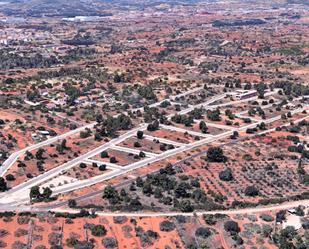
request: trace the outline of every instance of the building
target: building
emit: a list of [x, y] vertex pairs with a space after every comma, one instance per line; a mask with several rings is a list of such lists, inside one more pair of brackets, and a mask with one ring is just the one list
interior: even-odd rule
[[245, 91], [242, 93], [238, 94], [235, 96], [237, 100], [241, 100], [250, 98], [254, 97], [258, 95], [256, 90], [251, 90], [253, 91]]

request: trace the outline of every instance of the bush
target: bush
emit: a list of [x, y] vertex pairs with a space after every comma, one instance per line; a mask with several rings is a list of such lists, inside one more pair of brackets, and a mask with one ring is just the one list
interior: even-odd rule
[[111, 237], [107, 237], [103, 239], [102, 242], [103, 246], [106, 248], [116, 248], [118, 245], [117, 240], [115, 238]]
[[224, 224], [224, 227], [225, 231], [230, 232], [238, 233], [240, 230], [240, 229], [237, 222], [230, 220], [228, 222], [227, 220]]
[[229, 181], [233, 180], [232, 170], [229, 168], [228, 168], [224, 170], [219, 173], [219, 176], [220, 180], [225, 181]]
[[101, 237], [107, 234], [105, 233], [107, 232], [104, 226], [102, 225], [96, 225], [92, 227], [91, 230], [92, 235], [97, 237]]
[[201, 237], [205, 239], [209, 237], [211, 234], [211, 232], [209, 228], [201, 227], [200, 227], [196, 230], [195, 234], [197, 237]]
[[160, 226], [160, 231], [169, 232], [175, 229], [176, 228], [174, 223], [170, 221], [166, 220], [164, 221], [162, 221], [159, 226]]

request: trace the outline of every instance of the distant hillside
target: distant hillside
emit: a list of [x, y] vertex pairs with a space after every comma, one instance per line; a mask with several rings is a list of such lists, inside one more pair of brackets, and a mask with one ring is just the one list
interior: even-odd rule
[[104, 5], [102, 4], [98, 6], [96, 1], [90, 0], [70, 0], [66, 1], [60, 0], [11, 0], [9, 4], [3, 5], [0, 10], [7, 15], [22, 16], [32, 16], [36, 17], [45, 16], [53, 16], [72, 17], [80, 15], [85, 15], [90, 16], [97, 15], [101, 16], [104, 15], [108, 15], [108, 8], [104, 8]]

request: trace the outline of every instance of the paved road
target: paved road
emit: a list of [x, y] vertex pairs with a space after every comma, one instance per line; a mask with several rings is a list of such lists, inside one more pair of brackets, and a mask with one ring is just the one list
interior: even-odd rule
[[[49, 205], [44, 205], [40, 207], [36, 207], [39, 208], [36, 210], [44, 211], [59, 208], [67, 205], [69, 203], [66, 201], [62, 201], [57, 203]], [[77, 201], [85, 200], [93, 197], [99, 195], [101, 195], [103, 190], [101, 188], [100, 190], [94, 191], [78, 197], [73, 199]], [[176, 167], [187, 161], [205, 154], [208, 151], [202, 151], [180, 160], [172, 166]], [[126, 186], [131, 183], [135, 179], [128, 179], [114, 186], [117, 188], [120, 188]], [[223, 147], [236, 144], [243, 140], [247, 139], [247, 137], [246, 137], [231, 141], [229, 143], [223, 144], [219, 147]], [[262, 131], [256, 134], [253, 134], [247, 135], [251, 137], [259, 135], [275, 130], [275, 128], [266, 131]], [[26, 208], [24, 206], [20, 207], [13, 207], [12, 205], [7, 208], [12, 208], [12, 210], [15, 210], [15, 208], [21, 211], [27, 211], [22, 208]], [[307, 117], [304, 117], [297, 120], [295, 120], [295, 123], [299, 122], [302, 120], [307, 119]], [[150, 173], [155, 173], [159, 171], [160, 170], [156, 170]], [[146, 177], [148, 173], [147, 174], [146, 174], [140, 177]], [[287, 123], [283, 125], [287, 125], [290, 123]], [[225, 133], [228, 135], [230, 132]], [[0, 209], [4, 207], [1, 207], [0, 205]], [[223, 134], [222, 137], [224, 137]], [[26, 209], [28, 208], [27, 206]]]
[[69, 136], [71, 136], [84, 130], [87, 128], [93, 128], [96, 123], [92, 123], [76, 129], [60, 135], [53, 137], [49, 139], [33, 145], [27, 147], [21, 150], [10, 155], [10, 157], [4, 162], [0, 168], [0, 176], [3, 176], [6, 172], [11, 166], [11, 165], [17, 161], [18, 157], [25, 153], [27, 151], [31, 151], [50, 144], [59, 141], [57, 140], [62, 140]]
[[[44, 141], [27, 147], [21, 150], [11, 154], [7, 160], [1, 165], [0, 170], [0, 176], [4, 176], [7, 170], [16, 162], [19, 157], [27, 151], [31, 151], [50, 144], [63, 139], [67, 137], [75, 134], [87, 128], [92, 128], [96, 125], [96, 121], [92, 123], [68, 132], [54, 137]], [[194, 89], [193, 89], [184, 93], [176, 95], [173, 97], [185, 96], [200, 90], [204, 87], [199, 87]], [[169, 98], [163, 100], [150, 105], [150, 107], [154, 107], [158, 106], [163, 102], [166, 100], [169, 100]], [[68, 118], [61, 115], [62, 114], [54, 113], [58, 116], [62, 118]], [[143, 108], [137, 108], [132, 110], [132, 111], [143, 110]], [[76, 122], [75, 120], [71, 120], [72, 122]], [[118, 114], [114, 116], [118, 116], [120, 114]]]
[[151, 141], [154, 141], [155, 140], [160, 142], [161, 143], [173, 145], [179, 147], [186, 145], [183, 143], [173, 141], [168, 139], [162, 138], [160, 138], [144, 134], [143, 138]]
[[[161, 160], [182, 152], [207, 143], [212, 142], [217, 140], [228, 136], [232, 134], [232, 131], [228, 131], [223, 133], [216, 136], [212, 136], [181, 147], [159, 154], [154, 157], [145, 159], [127, 166], [123, 170], [119, 170], [115, 169], [114, 171], [107, 174], [98, 176], [93, 178], [68, 184], [64, 186], [58, 187], [55, 189], [54, 193], [62, 193], [85, 187], [96, 183], [102, 181], [107, 180], [120, 175], [144, 166], [151, 163]], [[2, 201], [8, 201], [7, 197], [10, 196], [14, 198], [12, 199], [17, 201], [26, 199], [22, 196], [19, 196], [22, 190], [31, 188], [31, 187], [47, 181], [48, 180], [56, 176], [65, 170], [66, 170], [89, 158], [114, 145], [121, 142], [130, 137], [136, 134], [136, 131], [146, 129], [147, 124], [144, 124], [140, 127], [136, 128], [105, 144], [79, 157], [74, 159], [69, 162], [51, 170], [16, 187], [2, 195], [5, 199], [2, 198]], [[273, 122], [281, 118], [278, 116], [267, 120], [260, 121], [267, 123]], [[248, 128], [255, 127], [257, 123], [252, 124], [239, 128], [239, 130], [244, 130]], [[292, 112], [296, 112], [300, 110], [295, 110]]]
[[10, 195], [12, 196], [13, 194], [16, 199], [20, 198], [20, 196], [18, 196], [18, 191], [20, 191], [24, 189], [29, 189], [34, 186], [38, 185], [54, 177], [55, 177], [64, 171], [69, 169], [81, 162], [98, 154], [107, 149], [111, 146], [117, 143], [119, 143], [125, 140], [133, 135], [135, 135], [138, 130], [142, 130], [146, 128], [146, 125], [143, 125], [132, 130], [104, 144], [93, 150], [74, 159], [58, 167], [52, 169], [15, 187], [8, 191], [0, 195], [0, 197], [5, 198]]
[[[130, 153], [134, 154], [139, 155], [139, 153], [143, 150], [134, 149], [126, 147], [115, 145], [114, 145], [109, 148], [111, 149], [121, 151], [123, 152]], [[154, 153], [143, 151], [147, 157], [156, 157], [157, 155], [158, 154]]]
[[119, 166], [119, 165], [107, 162], [96, 160], [88, 159], [87, 158], [84, 162], [88, 164], [96, 163], [98, 166], [102, 165], [106, 165], [106, 168], [109, 169], [118, 170], [122, 170], [123, 168], [123, 166]]
[[194, 136], [203, 137], [207, 138], [213, 136], [209, 134], [204, 134], [200, 132], [193, 131], [178, 127], [169, 125], [160, 124], [160, 127], [167, 130], [175, 131], [183, 133], [187, 133], [192, 135]]

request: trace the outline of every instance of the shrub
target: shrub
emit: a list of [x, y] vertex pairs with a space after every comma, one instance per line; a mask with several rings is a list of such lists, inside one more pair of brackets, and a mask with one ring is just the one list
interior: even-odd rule
[[160, 231], [169, 232], [175, 229], [175, 224], [173, 222], [166, 220], [164, 221], [162, 221], [159, 226], [160, 226]]
[[205, 239], [211, 235], [211, 232], [209, 228], [201, 227], [200, 227], [196, 230], [195, 234], [197, 237], [201, 237]]

